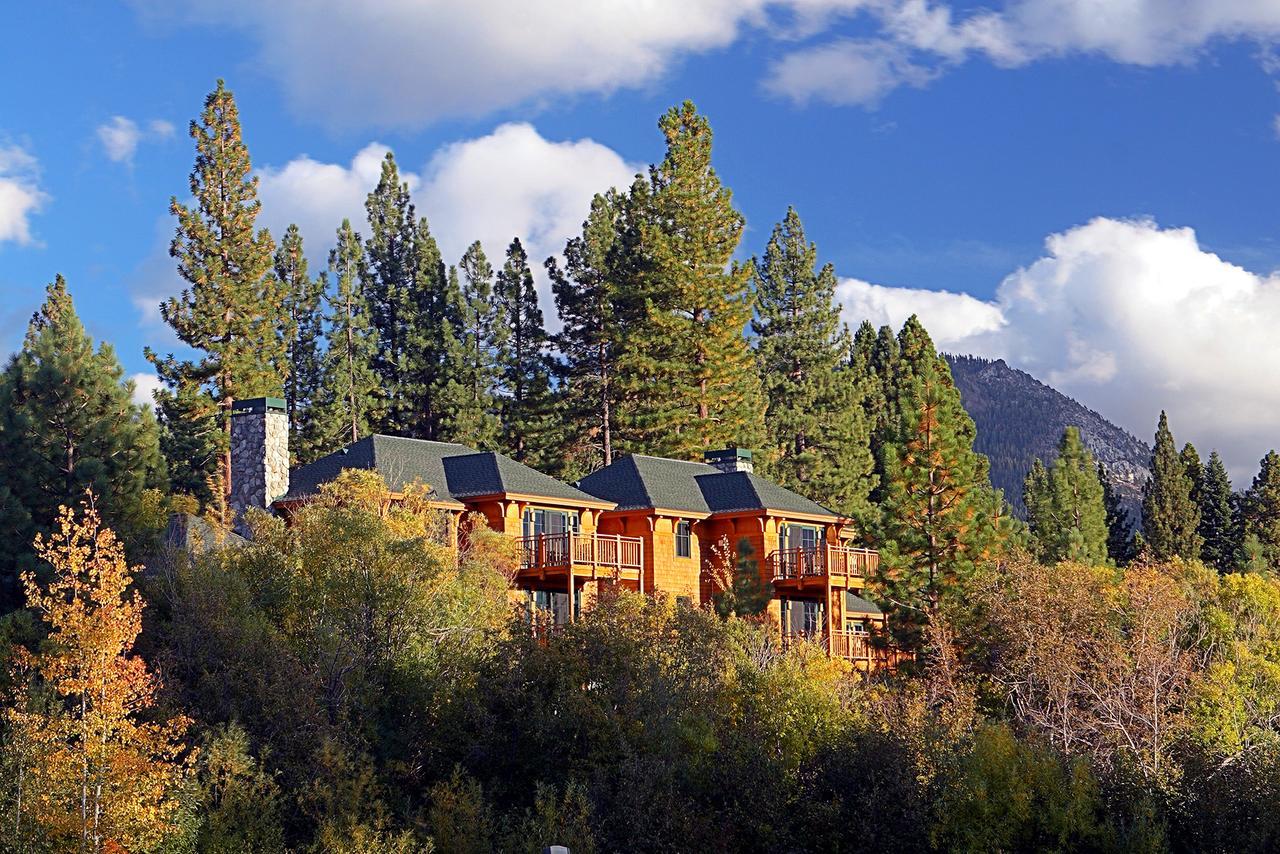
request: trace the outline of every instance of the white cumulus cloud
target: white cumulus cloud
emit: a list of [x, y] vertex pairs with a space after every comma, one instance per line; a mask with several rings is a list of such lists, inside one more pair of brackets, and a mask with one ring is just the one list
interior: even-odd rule
[[129, 376], [128, 379], [134, 383], [134, 391], [132, 397], [133, 402], [138, 405], [146, 405], [154, 408], [154, 392], [162, 388], [163, 384], [159, 377], [153, 372], [139, 372]]
[[1280, 383], [1270, 381], [1268, 371], [1280, 361], [1280, 276], [1248, 271], [1203, 248], [1191, 228], [1162, 228], [1153, 221], [1100, 218], [1047, 238], [1045, 256], [1005, 278], [991, 303], [966, 296], [845, 281], [841, 286], [846, 318], [857, 323], [864, 316], [896, 324], [915, 311], [943, 349], [1004, 359], [1074, 397], [1144, 439], [1151, 435], [1160, 409], [1167, 410], [1179, 441], [1193, 441], [1204, 450], [1219, 448], [1237, 480], [1247, 480], [1264, 451], [1280, 445]]
[[[593, 195], [615, 186], [627, 186], [639, 167], [606, 146], [589, 139], [550, 141], [527, 123], [501, 125], [489, 134], [444, 145], [418, 170], [399, 162], [401, 178], [409, 183], [418, 215], [427, 217], [447, 262], [456, 262], [473, 240], [480, 240], [495, 267], [500, 266], [506, 248], [514, 236], [522, 239], [549, 313], [550, 303], [541, 265], [546, 256], [559, 252], [568, 238], [580, 232]], [[355, 228], [367, 237], [364, 202], [377, 182], [387, 147], [374, 141], [360, 150], [348, 164], [324, 163], [303, 155], [279, 167], [265, 167], [259, 172], [263, 222], [279, 237], [290, 222], [298, 224], [314, 264], [325, 258], [342, 218], [350, 218]]]
[[1018, 67], [1037, 60], [1078, 54], [1099, 56], [1118, 63], [1149, 67], [1192, 62], [1215, 41], [1244, 40], [1267, 46], [1280, 39], [1280, 4], [1272, 0], [1199, 0], [1195, 3], [1166, 0], [1007, 0], [999, 10], [981, 8], [960, 14], [956, 5], [932, 0], [875, 0], [866, 5], [867, 16], [879, 30], [873, 38], [859, 40], [837, 39], [804, 46], [774, 62], [767, 75], [764, 88], [800, 103], [816, 99], [838, 104], [873, 104], [895, 87], [920, 85], [972, 57], [983, 57], [1001, 67]]
[[627, 187], [641, 166], [627, 163], [617, 152], [590, 139], [557, 142], [544, 139], [530, 124], [505, 124], [486, 136], [445, 146], [432, 157], [424, 172], [421, 207], [432, 220], [446, 258], [457, 259], [472, 241], [480, 239], [491, 259], [498, 261], [513, 237], [520, 237], [537, 271], [546, 257], [562, 250], [567, 239], [580, 233], [592, 196], [614, 187]]
[[[343, 218], [351, 220], [354, 228], [366, 236], [364, 202], [379, 180], [382, 161], [389, 149], [381, 143], [371, 142], [361, 149], [348, 164], [324, 163], [303, 154], [280, 167], [265, 166], [258, 171], [259, 195], [263, 205], [260, 219], [278, 239], [290, 223], [298, 225], [312, 258], [323, 259]], [[416, 195], [421, 182], [419, 176], [404, 163], [399, 163], [400, 176]]]
[[908, 51], [890, 42], [844, 39], [789, 54], [773, 66], [763, 85], [770, 93], [786, 96], [799, 103], [816, 100], [839, 105], [867, 105], [876, 103], [888, 93], [904, 85], [924, 86], [938, 73], [912, 61]]
[[117, 115], [96, 128], [96, 134], [106, 156], [111, 161], [132, 166], [140, 142], [166, 139], [174, 135], [174, 125], [164, 120], [154, 119], [141, 126], [135, 121], [124, 116]]
[[23, 246], [34, 243], [30, 227], [30, 218], [44, 207], [49, 198], [39, 185], [39, 170], [36, 158], [20, 146], [0, 144], [0, 243], [11, 241]]
[[845, 278], [838, 283], [836, 296], [842, 307], [842, 316], [852, 329], [866, 319], [876, 326], [889, 325], [897, 330], [913, 313], [918, 316], [938, 347], [946, 349], [957, 343], [967, 342], [975, 336], [999, 330], [1006, 323], [1000, 307], [963, 293], [959, 293], [877, 285], [856, 279]]
[[193, 0], [177, 6], [155, 0], [133, 0], [149, 19], [237, 26], [261, 44], [261, 64], [278, 79], [298, 112], [336, 126], [419, 126], [445, 116], [473, 116], [532, 101], [641, 86], [661, 76], [681, 56], [728, 46], [748, 27], [762, 25], [777, 13], [788, 32], [819, 28], [832, 13], [860, 6], [867, 0], [562, 0], [373, 0], [357, 3], [340, 0]]

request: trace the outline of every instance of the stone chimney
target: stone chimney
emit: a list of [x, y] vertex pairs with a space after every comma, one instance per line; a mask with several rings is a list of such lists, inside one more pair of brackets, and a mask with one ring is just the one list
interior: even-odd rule
[[235, 401], [232, 407], [231, 434], [231, 476], [230, 505], [236, 522], [249, 507], [268, 509], [273, 501], [283, 496], [289, 490], [289, 474], [288, 419], [284, 400], [277, 398], [265, 397]]
[[731, 447], [723, 449], [704, 452], [704, 459], [706, 463], [726, 473], [737, 472], [753, 472], [752, 451], [748, 449], [736, 447]]

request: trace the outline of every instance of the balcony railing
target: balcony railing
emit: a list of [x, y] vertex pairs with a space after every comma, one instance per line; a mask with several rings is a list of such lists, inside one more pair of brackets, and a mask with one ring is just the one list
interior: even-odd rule
[[827, 648], [831, 656], [842, 658], [857, 662], [870, 662], [877, 659], [877, 651], [871, 644], [869, 635], [865, 633], [844, 631], [833, 631], [829, 636], [824, 632], [782, 632], [782, 644], [784, 649], [800, 641], [816, 644]]
[[520, 538], [521, 570], [567, 570], [571, 565], [618, 571], [625, 570], [641, 570], [643, 561], [643, 542], [640, 538], [606, 534], [580, 534], [566, 533], [538, 535]]
[[797, 579], [826, 576], [853, 577], [865, 577], [873, 574], [878, 566], [879, 554], [872, 550], [830, 545], [820, 545], [814, 547], [777, 550], [771, 553], [768, 559], [774, 580]]

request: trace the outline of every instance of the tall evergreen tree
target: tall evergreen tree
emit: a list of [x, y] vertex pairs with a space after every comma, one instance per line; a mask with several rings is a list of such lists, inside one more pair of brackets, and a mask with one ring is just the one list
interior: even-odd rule
[[311, 423], [315, 435], [308, 443], [313, 459], [372, 433], [377, 429], [384, 404], [383, 389], [373, 367], [378, 351], [370, 310], [361, 286], [366, 279], [364, 253], [359, 234], [354, 231], [349, 220], [344, 220], [337, 233], [337, 245], [330, 251], [325, 282], [333, 281], [333, 290], [327, 294], [328, 326], [321, 385], [315, 416]]
[[1049, 471], [1039, 457], [1033, 459], [1023, 484], [1023, 504], [1026, 509], [1029, 528], [1033, 538], [1038, 526], [1038, 521], [1042, 515], [1049, 515], [1050, 509], [1047, 505], [1051, 488], [1049, 478]]
[[1211, 454], [1205, 467], [1199, 499], [1200, 519], [1199, 532], [1203, 542], [1201, 556], [1206, 563], [1222, 572], [1231, 572], [1240, 563], [1242, 546], [1233, 505], [1233, 493], [1229, 476], [1221, 457], [1215, 449]]
[[290, 224], [276, 251], [274, 262], [275, 273], [284, 289], [284, 338], [287, 350], [288, 371], [284, 392], [291, 433], [291, 449], [296, 460], [314, 458], [314, 452], [307, 444], [315, 432], [312, 425], [323, 368], [323, 362], [320, 347], [323, 335], [323, 311], [324, 281], [309, 276], [302, 237], [296, 225]]
[[892, 440], [897, 428], [896, 405], [898, 394], [898, 384], [901, 373], [901, 355], [897, 338], [889, 325], [883, 325], [877, 332], [871, 355], [871, 371], [879, 380], [877, 393], [871, 402], [876, 405], [872, 412], [873, 451], [885, 442]]
[[[388, 150], [378, 182], [365, 202], [370, 234], [365, 246], [364, 282], [363, 287], [378, 345], [372, 366], [379, 381], [393, 398], [398, 393], [407, 347], [407, 329], [413, 314], [412, 286], [413, 278], [413, 207], [408, 196], [408, 184], [401, 181], [394, 155]], [[398, 430], [404, 416], [403, 407], [393, 402], [385, 416], [385, 429]]]
[[624, 308], [619, 291], [620, 274], [613, 269], [621, 252], [619, 231], [625, 202], [614, 190], [595, 196], [581, 234], [568, 240], [564, 253], [565, 265], [563, 271], [553, 256], [545, 261], [562, 328], [553, 340], [564, 362], [562, 373], [563, 397], [558, 411], [569, 427], [564, 456], [580, 459], [580, 466], [588, 472], [613, 463], [616, 427], [619, 414], [617, 370]]
[[868, 320], [863, 320], [853, 335], [850, 354], [850, 366], [856, 378], [865, 382], [870, 380], [874, 373], [873, 362], [877, 336], [875, 328]]
[[34, 533], [51, 531], [60, 506], [82, 502], [86, 488], [99, 495], [99, 510], [117, 526], [136, 508], [144, 488], [164, 486], [164, 464], [159, 451], [157, 424], [149, 409], [132, 403], [133, 382], [123, 379], [124, 372], [111, 347], [104, 343], [96, 349], [78, 317], [64, 279], [60, 275], [46, 290], [46, 301], [32, 319], [22, 347], [0, 374], [0, 505], [0, 550], [0, 608], [7, 610], [21, 603], [13, 567], [30, 552]]
[[1136, 550], [1133, 526], [1129, 513], [1120, 495], [1113, 487], [1103, 464], [1099, 462], [1097, 472], [1103, 491], [1103, 501], [1106, 513], [1107, 537], [1107, 553], [1110, 559], [1118, 565], [1124, 565], [1133, 559]]
[[1205, 470], [1198, 452], [1192, 444], [1188, 442], [1184, 446], [1179, 455], [1191, 486], [1191, 500], [1198, 508], [1201, 502]]
[[[169, 389], [157, 397], [166, 428], [183, 440], [206, 435], [208, 420], [216, 418], [220, 429], [211, 437], [221, 460], [217, 471], [182, 471], [183, 480], [215, 479], [224, 493], [230, 488], [230, 428], [232, 404], [238, 399], [266, 395], [281, 396], [288, 368], [283, 336], [285, 294], [279, 281], [271, 273], [273, 241], [265, 229], [254, 232], [260, 204], [234, 98], [221, 79], [206, 100], [201, 118], [189, 127], [198, 151], [189, 186], [197, 204], [188, 208], [173, 197], [170, 209], [179, 222], [170, 250], [188, 287], [160, 306], [161, 315], [182, 342], [200, 353], [195, 360], [180, 360], [171, 355], [162, 358], [148, 348], [146, 354]], [[180, 471], [192, 465], [191, 458], [170, 458]]]
[[367, 197], [365, 206], [371, 233], [366, 243], [362, 288], [378, 344], [371, 367], [389, 398], [380, 429], [393, 433], [410, 432], [416, 418], [412, 402], [403, 392], [412, 352], [410, 338], [417, 319], [417, 302], [415, 298], [415, 215], [407, 183], [401, 180], [393, 154], [388, 151], [382, 164], [379, 182]]
[[364, 290], [379, 347], [372, 366], [389, 398], [380, 429], [390, 433], [435, 440], [454, 430], [445, 424], [446, 416], [457, 407], [449, 402], [459, 379], [450, 372], [457, 366], [448, 360], [459, 357], [459, 318], [448, 319], [448, 313], [459, 309], [457, 298], [449, 295], [449, 279], [442, 255], [426, 219], [418, 217], [406, 182], [402, 181], [393, 154], [387, 152], [378, 183], [365, 201], [371, 235], [367, 239]]
[[467, 296], [456, 267], [450, 267], [447, 274], [441, 329], [442, 349], [435, 407], [440, 421], [434, 438], [441, 441], [455, 441], [493, 450], [499, 443], [500, 426], [496, 414], [496, 399], [491, 395], [496, 372], [494, 356], [483, 344], [480, 312], [488, 309]]
[[494, 450], [500, 445], [501, 423], [498, 416], [499, 406], [495, 393], [500, 379], [498, 359], [507, 341], [507, 329], [501, 303], [494, 297], [494, 271], [480, 243], [476, 241], [465, 252], [459, 264], [461, 279], [461, 297], [459, 329], [456, 338], [464, 353], [462, 370], [466, 396], [461, 408], [469, 414], [463, 433], [472, 446]]
[[864, 414], [868, 425], [870, 446], [874, 468], [873, 476], [877, 484], [871, 494], [872, 502], [878, 504], [884, 500], [886, 449], [895, 440], [898, 421], [896, 414], [900, 377], [900, 355], [898, 341], [888, 324], [876, 330], [867, 321], [863, 321], [855, 335], [852, 362], [855, 372], [855, 381], [861, 385]]
[[1028, 513], [1028, 522], [1037, 554], [1041, 560], [1051, 563], [1074, 561], [1103, 566], [1108, 560], [1108, 531], [1103, 487], [1093, 458], [1081, 439], [1078, 427], [1070, 426], [1064, 430], [1056, 457], [1047, 469], [1036, 460], [1026, 480], [1024, 498]]
[[507, 324], [506, 342], [499, 357], [502, 398], [502, 431], [506, 450], [516, 460], [536, 466], [543, 462], [553, 450], [547, 446], [551, 415], [551, 398], [550, 368], [547, 350], [549, 340], [546, 330], [526, 252], [517, 237], [508, 247], [505, 264], [497, 276], [495, 296]]
[[222, 469], [222, 450], [228, 440], [219, 411], [203, 388], [190, 382], [167, 393], [162, 391], [156, 395], [161, 420], [160, 448], [168, 470], [170, 491], [191, 497], [204, 506], [223, 508], [225, 504]]
[[1259, 471], [1243, 497], [1241, 509], [1243, 534], [1250, 544], [1269, 568], [1274, 569], [1280, 568], [1280, 456], [1273, 449], [1262, 458]]
[[1143, 509], [1143, 534], [1155, 558], [1165, 560], [1177, 556], [1187, 560], [1199, 559], [1202, 541], [1198, 532], [1199, 510], [1192, 499], [1193, 483], [1187, 472], [1186, 463], [1178, 452], [1169, 428], [1166, 414], [1162, 411], [1159, 419], [1151, 465], [1152, 476], [1144, 488]]
[[881, 567], [878, 581], [889, 607], [890, 627], [900, 645], [910, 648], [921, 643], [921, 630], [947, 596], [983, 562], [996, 556], [1013, 534], [1012, 522], [989, 483], [985, 458], [972, 450], [973, 424], [962, 406], [944, 359], [935, 356], [933, 361], [922, 359], [906, 396], [897, 437], [885, 447], [886, 474], [880, 524]]
[[784, 220], [774, 228], [763, 258], [754, 259], [758, 314], [751, 324], [757, 339], [757, 359], [767, 406], [765, 422], [768, 439], [769, 472], [778, 482], [826, 506], [859, 519], [870, 517], [869, 495], [875, 485], [867, 421], [863, 412], [860, 390], [850, 363], [851, 342], [835, 301], [836, 275], [832, 264], [817, 268], [817, 246], [806, 241], [799, 215], [790, 207]]
[[413, 251], [414, 272], [413, 281], [414, 306], [408, 333], [408, 347], [400, 392], [409, 407], [406, 434], [432, 440], [450, 439], [457, 435], [456, 429], [466, 430], [469, 426], [445, 425], [448, 412], [457, 415], [457, 407], [448, 405], [446, 401], [459, 399], [457, 371], [461, 370], [463, 357], [457, 337], [460, 326], [466, 321], [460, 316], [449, 317], [450, 311], [460, 311], [461, 296], [455, 278], [452, 298], [449, 278], [442, 254], [425, 218], [420, 218], [414, 230]]
[[643, 316], [627, 329], [618, 373], [627, 406], [621, 416], [629, 449], [679, 458], [699, 458], [706, 450], [727, 445], [757, 446], [763, 438], [763, 402], [752, 354], [743, 334], [754, 310], [750, 267], [731, 263], [745, 223], [732, 204], [731, 195], [711, 166], [712, 133], [708, 122], [688, 101], [668, 111], [659, 122], [668, 146], [663, 161], [650, 169], [648, 186], [633, 184], [629, 200], [636, 217], [634, 277], [629, 279], [624, 304], [639, 306]]

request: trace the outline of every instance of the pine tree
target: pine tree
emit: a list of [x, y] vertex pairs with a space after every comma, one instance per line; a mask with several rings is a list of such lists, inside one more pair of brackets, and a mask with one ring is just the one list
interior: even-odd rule
[[626, 405], [619, 417], [629, 450], [687, 459], [699, 458], [706, 450], [729, 445], [758, 446], [763, 438], [763, 402], [752, 354], [743, 335], [753, 311], [750, 267], [731, 263], [745, 223], [741, 214], [732, 207], [731, 195], [711, 166], [712, 133], [707, 121], [688, 101], [668, 111], [659, 122], [668, 146], [663, 162], [651, 168], [647, 186], [634, 184], [628, 201], [635, 217], [635, 244], [623, 304], [640, 308], [643, 316], [627, 328], [618, 373]]
[[1129, 513], [1120, 495], [1113, 487], [1103, 464], [1099, 462], [1097, 472], [1103, 491], [1103, 501], [1106, 513], [1107, 537], [1107, 553], [1110, 559], [1121, 567], [1126, 564], [1135, 557], [1136, 547], [1133, 526]]
[[365, 201], [371, 235], [366, 244], [366, 261], [363, 288], [379, 347], [372, 366], [389, 400], [380, 427], [383, 432], [434, 440], [455, 429], [445, 425], [446, 410], [457, 405], [447, 403], [452, 394], [450, 370], [456, 366], [445, 361], [458, 356], [458, 319], [449, 320], [445, 315], [458, 309], [456, 298], [450, 299], [447, 268], [427, 220], [417, 216], [407, 183], [401, 180], [393, 155], [389, 151], [384, 159], [379, 182]]
[[1190, 496], [1193, 503], [1199, 508], [1202, 495], [1204, 475], [1204, 468], [1198, 452], [1192, 444], [1188, 442], [1184, 446], [1179, 456], [1191, 486]]
[[1260, 551], [1261, 559], [1273, 570], [1280, 568], [1280, 455], [1273, 450], [1268, 452], [1261, 460], [1259, 473], [1255, 476], [1250, 487], [1245, 493], [1242, 503], [1242, 520], [1244, 537], [1256, 542], [1255, 549]]
[[625, 310], [621, 302], [620, 275], [614, 268], [622, 251], [620, 233], [625, 200], [615, 191], [595, 195], [581, 235], [568, 240], [564, 252], [565, 266], [562, 271], [554, 256], [545, 261], [562, 327], [553, 340], [564, 362], [562, 373], [563, 396], [558, 411], [569, 427], [564, 457], [577, 460], [586, 473], [613, 463], [619, 410], [617, 369]]
[[60, 506], [77, 501], [87, 488], [104, 497], [102, 509], [113, 521], [120, 522], [139, 504], [144, 488], [165, 486], [165, 470], [158, 443], [158, 428], [150, 410], [132, 403], [133, 383], [123, 379], [123, 370], [111, 347], [103, 342], [96, 350], [78, 317], [64, 279], [60, 275], [46, 290], [46, 300], [30, 323], [23, 346], [0, 375], [0, 491], [8, 508], [0, 513], [0, 568], [5, 569], [0, 605], [5, 611], [16, 605], [18, 591], [10, 572], [19, 559], [29, 554], [33, 534], [50, 530]]
[[1143, 535], [1154, 557], [1159, 560], [1167, 560], [1175, 556], [1188, 560], [1199, 559], [1202, 541], [1197, 530], [1199, 523], [1199, 510], [1192, 500], [1193, 483], [1187, 472], [1185, 463], [1177, 451], [1166, 415], [1162, 410], [1158, 424], [1151, 466], [1152, 476], [1144, 488], [1143, 509]]
[[722, 617], [752, 617], [764, 613], [774, 595], [772, 584], [762, 576], [753, 546], [747, 538], [739, 538], [735, 549], [726, 535], [711, 545], [711, 562], [710, 575], [713, 588], [712, 601], [715, 612]]
[[[901, 371], [901, 355], [897, 338], [889, 325], [883, 325], [877, 332], [871, 355], [871, 366], [873, 373], [879, 380], [879, 387], [874, 402], [878, 404], [873, 413], [873, 437], [878, 437], [881, 442], [890, 441], [896, 432], [898, 425], [896, 409]], [[879, 444], [873, 441], [873, 450]]]
[[284, 315], [285, 319], [284, 337], [287, 349], [288, 372], [284, 392], [291, 434], [294, 438], [291, 447], [295, 461], [312, 459], [319, 454], [308, 444], [315, 431], [312, 425], [323, 368], [323, 360], [320, 348], [323, 332], [321, 303], [324, 295], [324, 280], [310, 278], [302, 238], [296, 225], [290, 224], [273, 258], [275, 273], [285, 291]]
[[382, 164], [380, 180], [365, 202], [371, 234], [366, 244], [362, 286], [377, 344], [372, 364], [375, 375], [387, 395], [388, 403], [379, 428], [387, 432], [408, 432], [415, 417], [411, 401], [406, 398], [403, 391], [405, 373], [411, 356], [409, 338], [416, 319], [414, 238], [415, 212], [410, 200], [408, 185], [400, 180], [394, 156], [389, 151]]
[[497, 276], [495, 298], [507, 323], [506, 340], [499, 357], [502, 398], [502, 430], [505, 449], [517, 460], [537, 467], [551, 450], [546, 443], [551, 415], [551, 396], [550, 373], [547, 351], [548, 339], [528, 258], [520, 241], [517, 237], [508, 247], [505, 264]]
[[221, 463], [223, 446], [227, 437], [222, 432], [223, 426], [217, 406], [205, 390], [190, 382], [169, 392], [157, 394], [160, 416], [160, 448], [168, 469], [170, 490], [176, 494], [189, 496], [204, 506], [220, 507], [225, 504]]
[[384, 399], [382, 387], [374, 370], [378, 349], [369, 306], [364, 297], [362, 283], [366, 281], [364, 253], [359, 234], [354, 231], [349, 220], [344, 220], [337, 232], [337, 245], [330, 251], [325, 283], [333, 282], [333, 291], [327, 294], [328, 330], [317, 409], [311, 425], [315, 435], [306, 442], [317, 457], [373, 433], [380, 422]]
[[[406, 341], [408, 346], [400, 392], [409, 408], [405, 416], [406, 435], [433, 440], [445, 440], [455, 435], [452, 428], [446, 429], [444, 403], [449, 397], [458, 398], [457, 392], [450, 394], [449, 384], [457, 381], [450, 371], [456, 371], [461, 354], [456, 335], [459, 328], [446, 317], [450, 309], [449, 280], [442, 254], [425, 218], [420, 218], [414, 230], [413, 249], [414, 274], [413, 279], [414, 305]], [[455, 288], [452, 308], [456, 308], [460, 296]]]
[[475, 422], [469, 441], [473, 446], [486, 449], [495, 449], [500, 445], [501, 423], [498, 416], [499, 406], [495, 393], [500, 377], [498, 358], [506, 344], [508, 332], [501, 304], [494, 296], [494, 271], [480, 243], [476, 241], [465, 252], [459, 264], [462, 283], [461, 295], [464, 302], [465, 319], [460, 330], [459, 338], [466, 351], [465, 373], [468, 380], [468, 408]]
[[864, 367], [863, 386], [863, 407], [868, 426], [876, 486], [870, 495], [874, 504], [884, 500], [886, 461], [886, 450], [895, 438], [899, 420], [896, 414], [899, 391], [900, 354], [897, 339], [888, 324], [875, 331], [865, 320], [855, 336], [854, 351], [854, 365]]
[[485, 310], [465, 292], [456, 267], [450, 267], [447, 274], [441, 331], [443, 349], [441, 353], [440, 374], [435, 394], [439, 425], [435, 435], [436, 440], [459, 442], [480, 448], [493, 449], [498, 446], [500, 427], [495, 411], [496, 402], [491, 393], [496, 373], [493, 356], [484, 343], [480, 312]]
[[863, 320], [854, 334], [851, 346], [850, 357], [850, 367], [854, 372], [855, 377], [863, 381], [869, 381], [874, 375], [873, 361], [877, 337], [875, 327], [867, 320]]
[[897, 337], [898, 349], [897, 375], [902, 383], [901, 387], [903, 391], [910, 388], [911, 380], [925, 372], [931, 370], [934, 362], [939, 356], [929, 334], [917, 316], [913, 314], [905, 322]]
[[1029, 524], [1038, 558], [1049, 563], [1072, 561], [1104, 566], [1108, 559], [1108, 531], [1103, 487], [1092, 456], [1081, 439], [1078, 427], [1066, 427], [1059, 444], [1057, 455], [1048, 470], [1036, 460], [1027, 478], [1024, 492]]
[[981, 564], [997, 555], [1012, 535], [1012, 524], [997, 494], [989, 485], [985, 458], [972, 450], [973, 424], [962, 406], [945, 361], [937, 356], [932, 362], [922, 359], [904, 400], [911, 402], [902, 408], [902, 420], [895, 441], [885, 446], [886, 477], [879, 530], [882, 563], [877, 581], [889, 606], [890, 627], [900, 645], [912, 649], [921, 643], [923, 624], [932, 618], [943, 600]]
[[1215, 449], [1211, 454], [1205, 467], [1199, 501], [1200, 515], [1199, 533], [1203, 541], [1201, 556], [1205, 563], [1224, 573], [1233, 571], [1241, 560], [1241, 545], [1233, 504], [1233, 493], [1229, 476], [1221, 457]]
[[[273, 242], [266, 230], [254, 231], [260, 203], [233, 96], [221, 79], [208, 97], [200, 120], [191, 122], [190, 133], [196, 144], [197, 155], [189, 186], [197, 205], [191, 209], [172, 198], [171, 211], [179, 223], [170, 251], [188, 288], [159, 306], [162, 316], [182, 342], [202, 354], [195, 360], [176, 360], [172, 355], [162, 358], [148, 348], [146, 354], [169, 389], [157, 397], [166, 428], [187, 440], [188, 432], [204, 437], [208, 419], [217, 418], [220, 430], [211, 437], [219, 458], [217, 471], [184, 471], [183, 481], [217, 480], [225, 495], [230, 486], [230, 429], [232, 404], [238, 399], [281, 394], [288, 367], [283, 336], [285, 295], [281, 284], [271, 273]], [[172, 459], [178, 468], [189, 467], [191, 459]], [[194, 425], [178, 425], [180, 419], [192, 419]]]
[[844, 514], [866, 520], [871, 510], [868, 499], [874, 480], [868, 428], [857, 383], [850, 362], [851, 342], [835, 301], [836, 274], [830, 263], [818, 270], [816, 245], [806, 241], [799, 215], [789, 207], [785, 220], [774, 228], [763, 258], [754, 260], [758, 313], [751, 326], [757, 338], [757, 361], [767, 405], [765, 422], [768, 439], [768, 471], [779, 483]]
[[1051, 515], [1052, 509], [1049, 504], [1051, 488], [1049, 472], [1041, 459], [1037, 457], [1032, 459], [1032, 464], [1024, 480], [1023, 489], [1023, 502], [1026, 509], [1028, 526], [1033, 538], [1041, 524], [1040, 519]]

